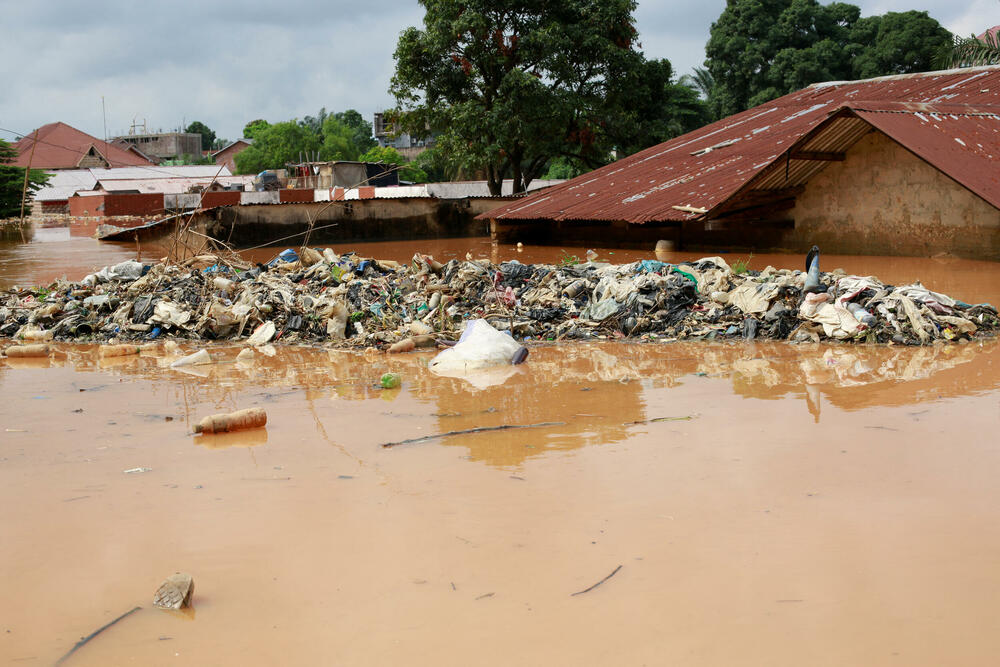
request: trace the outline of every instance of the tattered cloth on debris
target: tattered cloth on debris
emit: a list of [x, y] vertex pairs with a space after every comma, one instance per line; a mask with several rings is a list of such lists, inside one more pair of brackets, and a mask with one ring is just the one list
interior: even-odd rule
[[444, 264], [418, 253], [408, 265], [305, 247], [299, 253], [288, 250], [268, 264], [242, 271], [210, 255], [183, 264], [126, 262], [99, 270], [78, 282], [60, 280], [43, 288], [0, 291], [0, 337], [28, 340], [126, 341], [164, 337], [206, 340], [239, 340], [257, 346], [273, 342], [327, 343], [339, 347], [385, 347], [411, 335], [418, 328], [441, 339], [456, 339], [467, 321], [480, 318], [520, 340], [555, 340], [600, 338], [677, 339], [755, 338], [801, 341], [833, 340], [877, 343], [920, 344], [993, 335], [998, 327], [997, 310], [989, 304], [967, 304], [919, 285], [891, 286], [871, 277], [849, 276], [839, 271], [822, 275], [823, 292], [803, 294], [804, 272], [773, 269], [737, 273], [719, 256], [674, 265], [651, 260], [618, 265], [595, 262], [558, 265], [526, 265], [513, 261], [497, 264], [481, 259], [451, 260]]

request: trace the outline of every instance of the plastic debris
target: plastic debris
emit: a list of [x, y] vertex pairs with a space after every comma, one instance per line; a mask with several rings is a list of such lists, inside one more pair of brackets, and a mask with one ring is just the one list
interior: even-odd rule
[[920, 285], [888, 286], [876, 278], [819, 272], [818, 254], [811, 253], [805, 271], [772, 268], [735, 273], [721, 256], [676, 263], [652, 259], [618, 265], [595, 261], [556, 265], [452, 259], [444, 264], [419, 253], [407, 265], [323, 249], [306, 248], [282, 253], [272, 264], [243, 270], [209, 254], [181, 264], [126, 262], [103, 269], [76, 283], [64, 279], [34, 290], [19, 288], [0, 291], [0, 337], [29, 342], [64, 341], [129, 343], [150, 340], [242, 341], [253, 347], [270, 343], [325, 343], [335, 347], [385, 350], [410, 338], [416, 348], [454, 342], [472, 320], [485, 320], [495, 330], [506, 330], [516, 341], [577, 340], [626, 337], [643, 340], [742, 338], [801, 341], [836, 340], [873, 343], [930, 344], [936, 341], [957, 342], [995, 334], [1000, 325], [996, 308], [989, 304], [968, 304]]
[[190, 606], [194, 588], [193, 576], [186, 573], [177, 573], [167, 577], [154, 594], [153, 605], [158, 608], [178, 610]]
[[510, 364], [523, 347], [508, 334], [497, 331], [485, 320], [480, 319], [469, 322], [456, 345], [439, 353], [427, 366], [434, 372], [449, 372], [474, 370], [495, 365]]
[[401, 376], [396, 373], [385, 373], [380, 379], [380, 384], [383, 389], [391, 389], [399, 387], [401, 383]]
[[261, 408], [250, 408], [230, 413], [215, 414], [204, 418], [194, 426], [194, 432], [207, 434], [227, 432], [264, 427], [267, 422], [266, 412]]
[[247, 344], [254, 347], [266, 344], [275, 336], [276, 328], [273, 322], [267, 321], [258, 327], [248, 339]]
[[204, 349], [173, 361], [170, 365], [171, 368], [175, 368], [187, 366], [210, 364], [213, 362], [208, 351]]
[[49, 346], [45, 344], [32, 344], [30, 345], [15, 345], [8, 347], [4, 350], [6, 356], [10, 358], [33, 358], [48, 357], [51, 351]]
[[139, 347], [135, 345], [102, 345], [99, 349], [99, 356], [103, 358], [110, 357], [128, 356], [133, 355], [138, 355], [140, 351]]

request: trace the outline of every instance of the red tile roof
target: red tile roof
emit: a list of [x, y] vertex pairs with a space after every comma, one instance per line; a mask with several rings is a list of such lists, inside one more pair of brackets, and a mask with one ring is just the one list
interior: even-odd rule
[[809, 153], [843, 152], [873, 126], [1000, 209], [1000, 171], [995, 166], [1000, 158], [1000, 66], [984, 67], [892, 76], [860, 81], [816, 84], [709, 125], [479, 216], [483, 219], [617, 220], [634, 223], [689, 220], [701, 215], [676, 209], [680, 206], [706, 210], [709, 217], [739, 193], [754, 190], [776, 190], [802, 184], [829, 163], [811, 158]]
[[41, 126], [37, 131], [38, 142], [33, 157], [31, 151], [35, 138], [34, 131], [11, 145], [18, 151], [18, 156], [13, 165], [27, 167], [30, 157], [32, 168], [45, 169], [75, 169], [92, 148], [109, 162], [111, 167], [152, 165], [153, 163], [132, 151], [124, 150], [113, 143], [101, 140], [61, 122], [57, 122]]

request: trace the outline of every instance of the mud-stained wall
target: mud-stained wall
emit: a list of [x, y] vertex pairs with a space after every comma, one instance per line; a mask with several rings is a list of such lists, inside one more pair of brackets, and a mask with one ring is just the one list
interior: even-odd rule
[[844, 161], [832, 163], [810, 180], [802, 194], [798, 196], [793, 211], [795, 227], [782, 233], [779, 244], [791, 250], [803, 251], [817, 243], [824, 251], [842, 254], [929, 256], [945, 253], [972, 259], [1000, 260], [1000, 211], [881, 133], [872, 131], [848, 150]]
[[488, 234], [488, 222], [474, 220], [477, 215], [498, 206], [497, 199], [440, 200], [429, 198], [406, 198], [402, 199], [374, 199], [270, 205], [224, 207], [208, 212], [207, 230], [210, 235], [238, 246], [262, 244], [305, 231], [311, 219], [315, 219], [314, 231], [310, 238], [312, 242], [372, 241], [484, 236]]

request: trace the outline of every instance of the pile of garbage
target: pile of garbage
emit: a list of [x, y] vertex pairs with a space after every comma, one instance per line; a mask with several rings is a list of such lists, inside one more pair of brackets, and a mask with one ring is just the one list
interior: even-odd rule
[[268, 264], [242, 269], [213, 255], [199, 256], [185, 262], [144, 264], [134, 261], [109, 266], [74, 283], [63, 279], [41, 288], [0, 291], [0, 336], [30, 343], [52, 340], [101, 342], [151, 340], [162, 336], [183, 339], [240, 341], [259, 346], [270, 342], [325, 343], [340, 347], [411, 349], [456, 340], [470, 320], [482, 319], [520, 341], [607, 338], [658, 339], [769, 339], [801, 342], [831, 340], [874, 343], [925, 344], [994, 335], [999, 326], [996, 308], [988, 304], [967, 304], [916, 284], [892, 287], [874, 278], [818, 272], [818, 252], [810, 254], [806, 271], [774, 269], [734, 271], [721, 256], [674, 264], [651, 260], [616, 265], [593, 261], [555, 265], [506, 262], [496, 265], [484, 259], [452, 259], [444, 264], [419, 253], [407, 264], [336, 253], [330, 249], [286, 250]]

